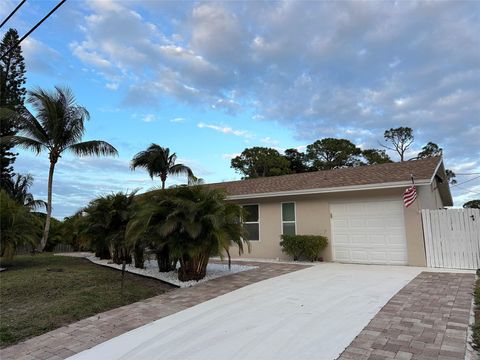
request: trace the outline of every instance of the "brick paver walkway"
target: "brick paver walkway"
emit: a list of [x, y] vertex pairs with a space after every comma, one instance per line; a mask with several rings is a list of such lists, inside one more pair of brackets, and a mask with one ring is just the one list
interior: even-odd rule
[[10, 347], [0, 350], [0, 356], [1, 360], [20, 359], [30, 360], [37, 359], [64, 359], [76, 353], [80, 352], [126, 332], [151, 322], [253, 283], [305, 268], [309, 266], [293, 264], [242, 262], [240, 264], [258, 266], [258, 268], [211, 280], [193, 287], [174, 290], [158, 296], [108, 311], [60, 328]]
[[465, 360], [467, 333], [475, 276], [471, 274], [435, 273], [423, 272], [414, 279], [390, 300], [340, 356], [338, 360], [371, 360], [390, 359], [405, 360], [416, 359], [421, 360]]

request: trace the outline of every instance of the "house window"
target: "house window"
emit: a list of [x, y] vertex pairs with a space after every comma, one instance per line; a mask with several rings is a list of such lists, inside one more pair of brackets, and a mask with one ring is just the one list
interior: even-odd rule
[[248, 234], [246, 235], [247, 240], [252, 241], [259, 241], [259, 204], [253, 205], [243, 205], [244, 212], [243, 225]]
[[282, 203], [282, 234], [289, 235], [295, 235], [296, 233], [296, 224], [295, 207], [295, 203], [291, 202], [292, 203]]

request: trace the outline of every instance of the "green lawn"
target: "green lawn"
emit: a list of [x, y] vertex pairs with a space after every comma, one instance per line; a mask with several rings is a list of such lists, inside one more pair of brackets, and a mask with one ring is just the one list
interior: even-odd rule
[[8, 264], [2, 263], [1, 267], [7, 266], [9, 270], [0, 272], [0, 347], [4, 347], [107, 310], [154, 296], [174, 288], [160, 281], [126, 273], [123, 297], [121, 293], [121, 272], [93, 264], [85, 259], [55, 256], [48, 254], [34, 255], [18, 256]]

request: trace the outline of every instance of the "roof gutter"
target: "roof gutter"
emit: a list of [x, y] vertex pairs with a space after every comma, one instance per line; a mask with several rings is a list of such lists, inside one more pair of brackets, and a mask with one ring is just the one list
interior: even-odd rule
[[[301, 190], [297, 190], [262, 193], [254, 193], [238, 195], [233, 195], [227, 196], [227, 200], [237, 200], [259, 198], [265, 198], [285, 196], [305, 195], [343, 192], [354, 191], [373, 190], [393, 188], [399, 188], [411, 186], [411, 181], [402, 181], [400, 182], [395, 182], [361, 185], [326, 188], [320, 188]], [[422, 180], [415, 180], [415, 185], [419, 186], [432, 184], [430, 179], [424, 179]]]

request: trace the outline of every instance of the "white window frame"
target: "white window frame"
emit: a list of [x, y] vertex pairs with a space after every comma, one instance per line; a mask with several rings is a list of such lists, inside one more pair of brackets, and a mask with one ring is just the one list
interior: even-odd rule
[[243, 221], [243, 218], [242, 220], [242, 224], [258, 224], [258, 240], [252, 240], [248, 239], [249, 242], [260, 242], [261, 238], [260, 229], [260, 215], [261, 217], [260, 208], [260, 204], [258, 203], [250, 203], [248, 204], [241, 204], [242, 208], [245, 206], [257, 206], [258, 212], [258, 220], [255, 222], [250, 221], [248, 222]]
[[[292, 224], [293, 222], [295, 229], [295, 235], [297, 235], [297, 227], [296, 223], [297, 215], [297, 209], [296, 202], [294, 201], [284, 201], [286, 202], [281, 202], [280, 207], [280, 213], [281, 233], [283, 236], [283, 225], [286, 224]], [[293, 221], [284, 221], [283, 218], [283, 204], [289, 204], [292, 203], [294, 204], [294, 214], [295, 220]]]

